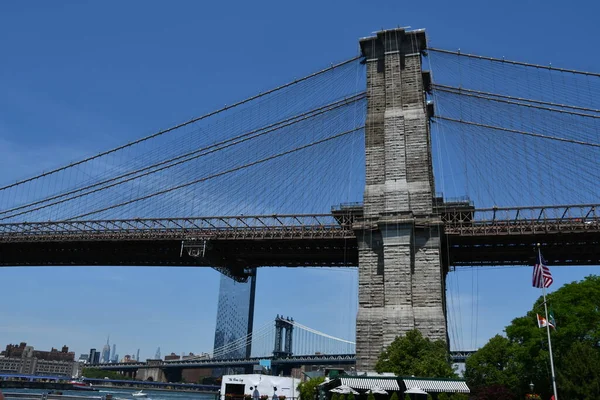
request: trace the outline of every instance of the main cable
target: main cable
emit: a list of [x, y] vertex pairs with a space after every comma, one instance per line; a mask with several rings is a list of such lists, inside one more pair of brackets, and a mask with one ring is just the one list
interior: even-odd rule
[[365, 126], [361, 126], [317, 141], [280, 153], [224, 171], [216, 173], [212, 175], [198, 179], [156, 192], [134, 199], [130, 200], [89, 212], [67, 219], [69, 221], [124, 206], [132, 203], [150, 198], [201, 182], [216, 178], [221, 176], [257, 165], [308, 148], [330, 141], [360, 130]]
[[[540, 105], [528, 104], [526, 102], [533, 102], [542, 103], [544, 102], [532, 100], [516, 98], [512, 96], [505, 96], [487, 92], [483, 92], [444, 85], [434, 85], [434, 89], [442, 92], [492, 101], [508, 104], [554, 112], [583, 117], [600, 119], [600, 115], [596, 115], [571, 111], [564, 110], [557, 108], [545, 107]], [[549, 103], [566, 108], [571, 108], [571, 106], [565, 105], [559, 105], [556, 103]], [[585, 109], [592, 112], [600, 113], [600, 110]], [[521, 101], [513, 101], [513, 99], [518, 99]]]
[[454, 51], [436, 48], [427, 48], [427, 51], [439, 52], [440, 53], [449, 54], [482, 60], [490, 61], [514, 65], [522, 66], [559, 72], [563, 72], [581, 75], [596, 77], [600, 77], [600, 73], [597, 73], [585, 71], [571, 69], [561, 68], [530, 63], [508, 60], [485, 56], [475, 55], [476, 54], [463, 53], [459, 51]]
[[[347, 98], [343, 99], [286, 119], [204, 147], [137, 170], [128, 172], [118, 176], [64, 193], [23, 205], [0, 211], [0, 215], [42, 204], [44, 205], [6, 216], [0, 218], [0, 221], [37, 211], [105, 190], [154, 173], [159, 172], [198, 158], [273, 132], [328, 112], [364, 99], [367, 95], [363, 92]], [[76, 193], [81, 193], [55, 202], [47, 203]], [[84, 193], [80, 192], [100, 186], [106, 185]], [[128, 178], [121, 181], [117, 181], [123, 178]]]
[[508, 132], [513, 133], [545, 139], [586, 146], [593, 147], [600, 147], [600, 143], [596, 143], [580, 141], [576, 140], [559, 137], [540, 134], [536, 133], [517, 130], [496, 126], [478, 123], [470, 121], [461, 120], [447, 117], [439, 116], [435, 116], [434, 119], [443, 120], [484, 128]]

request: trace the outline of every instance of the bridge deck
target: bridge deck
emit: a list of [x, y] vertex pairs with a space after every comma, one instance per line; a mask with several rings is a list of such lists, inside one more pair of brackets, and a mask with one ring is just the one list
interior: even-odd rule
[[[350, 212], [327, 214], [181, 218], [83, 221], [31, 222], [0, 224], [0, 266], [53, 265], [210, 266], [226, 267], [241, 273], [244, 268], [263, 266], [352, 266], [357, 264], [358, 255], [356, 237], [352, 226], [361, 217]], [[443, 242], [448, 250], [445, 264], [458, 266], [497, 265], [531, 265], [535, 255], [534, 247], [538, 242], [544, 244], [544, 254], [551, 265], [600, 265], [600, 216], [596, 212], [598, 205], [478, 209], [468, 208], [447, 208], [440, 211], [444, 229]]]

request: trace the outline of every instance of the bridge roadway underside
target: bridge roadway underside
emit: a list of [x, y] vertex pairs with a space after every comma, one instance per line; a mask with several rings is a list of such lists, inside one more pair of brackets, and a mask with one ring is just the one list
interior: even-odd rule
[[181, 240], [137, 240], [103, 241], [94, 240], [52, 241], [0, 242], [0, 266], [188, 266], [193, 267], [206, 266], [228, 267], [234, 275], [243, 274], [243, 268], [265, 266], [287, 266], [291, 267], [314, 266], [357, 266], [356, 238], [304, 238], [302, 239], [235, 239], [208, 241], [203, 257], [192, 257], [183, 249]]
[[600, 265], [600, 234], [595, 231], [574, 231], [574, 232], [522, 234], [468, 235], [445, 235], [443, 243], [446, 249], [443, 253], [444, 264], [454, 266], [533, 265], [537, 255], [536, 244], [541, 243], [544, 257], [549, 265]]
[[[197, 266], [227, 267], [234, 275], [243, 274], [243, 268], [265, 266], [287, 266], [292, 267], [315, 266], [356, 266], [358, 257], [356, 237], [341, 238], [242, 239], [213, 240], [208, 242], [203, 257], [191, 257], [182, 248], [182, 240], [126, 240], [116, 241], [102, 240], [18, 241], [0, 242], [0, 266]], [[497, 233], [479, 234], [460, 233], [444, 234], [442, 240], [445, 266], [528, 265], [533, 265], [536, 254], [535, 245], [541, 242], [544, 256], [550, 265], [600, 265], [600, 234], [595, 231], [579, 231], [569, 232], [506, 234]]]

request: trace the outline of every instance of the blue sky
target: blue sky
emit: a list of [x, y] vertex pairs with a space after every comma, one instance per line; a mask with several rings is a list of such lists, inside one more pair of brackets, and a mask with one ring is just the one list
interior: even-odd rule
[[[506, 1], [412, 2], [302, 1], [209, 2], [107, 1], [72, 1], [56, 2], [20, 2], [0, 4], [0, 162], [0, 183], [7, 183], [80, 158], [170, 126], [356, 55], [358, 39], [379, 29], [400, 26], [426, 28], [432, 46], [473, 53], [593, 71], [599, 70], [600, 56], [593, 50], [600, 31], [596, 18], [600, 7], [594, 1], [580, 1], [577, 6], [557, 1]], [[151, 357], [159, 345], [163, 352], [208, 351], [212, 348], [219, 275], [211, 269], [175, 268], [7, 268], [0, 270], [0, 343], [26, 341], [40, 349], [68, 345], [78, 353], [103, 345], [109, 333], [120, 355], [140, 349], [142, 357]], [[279, 313], [290, 315], [305, 325], [340, 337], [353, 338], [357, 280], [356, 271], [267, 268], [259, 271], [255, 323], [258, 327]], [[481, 345], [517, 316], [527, 311], [540, 292], [530, 287], [530, 268], [467, 269], [448, 275], [450, 327], [455, 333], [455, 349]], [[556, 287], [598, 271], [594, 268], [554, 267]]]

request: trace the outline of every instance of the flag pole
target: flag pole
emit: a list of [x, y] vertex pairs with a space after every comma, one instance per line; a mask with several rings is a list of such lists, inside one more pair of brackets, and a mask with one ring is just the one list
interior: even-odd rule
[[[556, 382], [554, 366], [553, 359], [552, 347], [551, 342], [550, 325], [549, 320], [547, 303], [546, 296], [546, 290], [545, 285], [542, 285], [542, 288], [544, 300], [544, 304], [546, 323], [547, 332], [549, 348], [550, 359], [552, 379], [554, 398], [554, 400], [558, 400]], [[540, 244], [538, 242], [538, 259], [541, 264], [542, 262]]]

